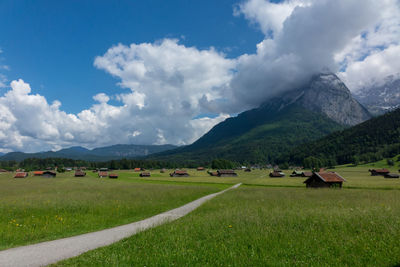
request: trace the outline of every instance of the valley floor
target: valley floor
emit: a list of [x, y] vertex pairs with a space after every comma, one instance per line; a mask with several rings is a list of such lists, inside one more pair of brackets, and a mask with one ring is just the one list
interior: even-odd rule
[[226, 193], [208, 202], [190, 214], [176, 221], [141, 233], [109, 246], [97, 249], [57, 264], [63, 266], [100, 266], [109, 265], [128, 266], [193, 265], [197, 266], [292, 265], [318, 265], [393, 266], [400, 263], [400, 247], [398, 243], [400, 232], [400, 179], [388, 179], [378, 176], [370, 176], [368, 170], [371, 166], [348, 167], [342, 166], [335, 169], [347, 180], [343, 189], [306, 189], [302, 178], [268, 178], [269, 170], [255, 170], [249, 173], [238, 171], [239, 177], [227, 178], [210, 177], [206, 172], [189, 170], [191, 176], [186, 178], [170, 178], [168, 172], [160, 174], [159, 170], [152, 171], [152, 178], [140, 178], [136, 172], [120, 171], [118, 180], [95, 178], [95, 174], [90, 173], [90, 177], [74, 178], [69, 172], [52, 179], [33, 177], [19, 180], [11, 178], [10, 174], [0, 174], [0, 231], [1, 249], [98, 230], [139, 220], [186, 203], [207, 194], [219, 191], [239, 182], [245, 183], [240, 188]]

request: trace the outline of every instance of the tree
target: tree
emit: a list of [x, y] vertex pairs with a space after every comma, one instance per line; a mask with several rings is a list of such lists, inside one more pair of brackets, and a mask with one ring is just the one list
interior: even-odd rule
[[230, 160], [220, 159], [214, 159], [211, 164], [212, 169], [232, 169], [234, 166], [233, 162], [229, 161]]

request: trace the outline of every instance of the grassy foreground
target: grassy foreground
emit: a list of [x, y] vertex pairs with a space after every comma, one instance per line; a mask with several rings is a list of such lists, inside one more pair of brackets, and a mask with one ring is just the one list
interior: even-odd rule
[[400, 263], [400, 193], [396, 190], [374, 190], [352, 189], [335, 190], [325, 189], [318, 190], [299, 188], [276, 188], [244, 186], [226, 193], [209, 202], [182, 219], [141, 233], [107, 247], [88, 252], [78, 257], [58, 263], [58, 266], [184, 266], [288, 266], [294, 265], [319, 266], [392, 266]]
[[80, 178], [74, 178], [70, 172], [63, 174], [58, 174], [56, 178], [29, 177], [25, 179], [14, 179], [11, 174], [0, 174], [0, 250], [8, 248], [47, 240], [51, 240], [107, 228], [140, 220], [187, 203], [204, 195], [212, 193], [227, 187], [218, 185], [207, 186], [167, 184], [156, 184], [132, 182], [126, 179], [102, 179], [90, 177]]

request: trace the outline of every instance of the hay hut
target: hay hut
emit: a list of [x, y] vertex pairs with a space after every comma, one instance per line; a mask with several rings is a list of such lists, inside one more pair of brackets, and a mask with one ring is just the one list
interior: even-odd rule
[[170, 176], [173, 177], [188, 177], [189, 175], [186, 170], [176, 170], [172, 173], [170, 173]]
[[342, 183], [346, 180], [337, 173], [335, 172], [314, 172], [313, 175], [303, 182], [306, 184], [306, 187], [318, 188], [329, 187], [337, 187], [341, 188], [342, 187]]
[[25, 178], [29, 175], [28, 174], [27, 172], [17, 172], [15, 176], [13, 177], [16, 178]]
[[42, 175], [40, 176], [47, 178], [55, 178], [56, 176], [56, 172], [54, 171], [44, 171]]
[[111, 179], [117, 179], [118, 178], [118, 174], [114, 173], [110, 173], [108, 177]]
[[77, 172], [76, 170], [74, 176], [77, 177], [85, 177], [86, 176], [86, 172], [85, 172], [81, 170], [77, 170]]
[[151, 173], [149, 172], [141, 172], [139, 176], [142, 177], [151, 177]]
[[371, 176], [379, 176], [377, 175], [385, 176], [385, 175], [390, 173], [391, 172], [387, 169], [370, 169], [369, 171], [371, 174]]
[[237, 172], [236, 174], [234, 170], [217, 170], [217, 176], [222, 177], [237, 177]]

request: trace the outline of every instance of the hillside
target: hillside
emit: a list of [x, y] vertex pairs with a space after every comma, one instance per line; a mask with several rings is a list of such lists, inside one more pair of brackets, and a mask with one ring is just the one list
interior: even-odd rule
[[328, 165], [327, 160], [335, 164], [342, 164], [364, 162], [371, 162], [395, 156], [400, 153], [400, 109], [387, 113], [379, 117], [374, 118], [363, 123], [347, 129], [333, 133], [317, 141], [302, 145], [294, 149], [279, 160], [282, 162], [304, 163], [304, 159], [311, 157], [315, 161], [320, 161], [320, 165]]
[[0, 156], [0, 160], [10, 160], [21, 161], [28, 158], [58, 158], [77, 159], [91, 161], [105, 161], [114, 159], [131, 158], [138, 158], [147, 156], [154, 153], [157, 153], [176, 148], [176, 146], [170, 145], [114, 145], [112, 146], [102, 147], [91, 150], [81, 147], [73, 147], [59, 150], [55, 152], [51, 151], [35, 153], [11, 152], [4, 155]]
[[268, 100], [258, 108], [244, 112], [233, 118], [228, 119], [215, 126], [207, 133], [192, 145], [152, 156], [150, 158], [179, 161], [208, 161], [214, 158], [224, 158], [240, 162], [266, 162], [273, 163], [295, 146], [303, 143], [318, 139], [332, 132], [363, 122], [371, 117], [368, 111], [353, 98], [349, 90], [337, 76], [330, 73], [314, 75], [308, 84], [276, 96]]

